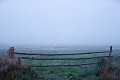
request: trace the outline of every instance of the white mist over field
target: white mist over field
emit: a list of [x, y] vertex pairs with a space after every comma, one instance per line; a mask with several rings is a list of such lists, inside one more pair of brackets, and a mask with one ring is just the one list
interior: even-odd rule
[[12, 46], [17, 45], [49, 45], [55, 47], [53, 46], [66, 45], [81, 45], [109, 45], [119, 45], [120, 43], [120, 1], [118, 0], [0, 0], [0, 42], [1, 44], [12, 45]]

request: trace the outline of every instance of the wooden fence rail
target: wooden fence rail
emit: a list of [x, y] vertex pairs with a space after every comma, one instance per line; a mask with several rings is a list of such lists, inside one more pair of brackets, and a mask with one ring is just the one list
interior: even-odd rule
[[79, 53], [67, 54], [40, 54], [32, 53], [34, 54], [22, 53], [14, 52], [14, 54], [23, 55], [35, 55], [48, 56], [54, 56], [67, 55], [81, 55], [90, 54], [94, 54], [105, 53], [109, 53], [110, 55], [111, 51], [102, 51], [100, 52], [89, 52]]
[[[77, 60], [90, 59], [101, 58], [110, 57], [108, 56], [99, 56], [101, 57], [96, 57], [84, 58], [40, 58], [28, 57], [21, 57], [19, 58], [24, 59], [37, 60]], [[112, 57], [112, 56], [111, 55], [111, 57]]]
[[[82, 53], [65, 54], [37, 54], [33, 53], [35, 54], [24, 53], [14, 52], [14, 47], [10, 47], [9, 52], [8, 50], [8, 55], [10, 60], [13, 60], [13, 64], [15, 62], [16, 65], [16, 62], [14, 60], [18, 59], [18, 62], [20, 62], [20, 66], [22, 64], [21, 61], [22, 63], [21, 59], [25, 59], [22, 61], [24, 62], [24, 60], [28, 60], [28, 62], [30, 59], [30, 64], [26, 64], [27, 65], [23, 64], [23, 65], [27, 67], [32, 67], [39, 68], [37, 67], [42, 68], [56, 67], [60, 68], [58, 67], [72, 67], [73, 69], [74, 65], [76, 67], [82, 66], [82, 68], [84, 64], [84, 66], [93, 65], [97, 65], [99, 66], [101, 70], [98, 71], [102, 72], [101, 71], [106, 69], [107, 63], [109, 63], [111, 61], [111, 57], [113, 57], [111, 53], [112, 53], [112, 46], [109, 47], [111, 48], [107, 51], [90, 52]], [[59, 80], [69, 80], [68, 78], [69, 74], [55, 74], [45, 73], [41, 73], [39, 74], [38, 72], [39, 78], [51, 79], [49, 78], [51, 78]], [[69, 60], [87, 60], [89, 61], [85, 63], [84, 61], [82, 64], [82, 61], [79, 65], [79, 63], [73, 64], [74, 63], [70, 64], [72, 63], [64, 64], [66, 63], [58, 64], [50, 64], [50, 63], [46, 65], [43, 61], [47, 60], [45, 61], [51, 61], [52, 63], [52, 60], [58, 60], [62, 61], [63, 59], [63, 61], [67, 60], [71, 61]], [[109, 54], [107, 56], [105, 55], [101, 55], [95, 56], [97, 55], [90, 57], [81, 57], [77, 55], [93, 54], [105, 54], [105, 53]], [[41, 60], [40, 65], [39, 64], [35, 65], [35, 64], [31, 64], [31, 63], [31, 59], [33, 62], [34, 63], [34, 60], [39, 60], [40, 62]], [[66, 57], [68, 58], [64, 57], [66, 58], [63, 57], [68, 55], [72, 55], [70, 56], [73, 58]], [[108, 60], [108, 62], [104, 62], [104, 58]], [[73, 56], [75, 55], [78, 57], [74, 58], [76, 57], [72, 57], [73, 54]], [[95, 59], [91, 61], [88, 60], [93, 59]], [[96, 58], [97, 62], [95, 61], [94, 61]], [[24, 55], [28, 55], [27, 57]], [[55, 57], [57, 56], [60, 58]], [[17, 56], [17, 57], [15, 56], [16, 54]], [[23, 56], [18, 56], [21, 55]], [[37, 55], [39, 56], [36, 56]], [[44, 56], [46, 57], [43, 57]], [[100, 59], [102, 60], [99, 60]]]
[[[30, 55], [28, 56], [35, 55], [48, 56], [56, 56], [69, 55], [79, 55], [92, 54], [99, 54], [108, 53], [108, 56], [101, 56], [86, 58], [36, 58], [32, 56], [33, 57], [20, 57], [18, 58], [23, 59], [36, 60], [78, 60], [91, 59], [104, 58], [110, 58], [114, 56], [111, 55], [112, 51], [112, 47], [111, 45], [109, 51], [105, 51], [93, 52], [79, 53], [67, 54], [34, 54], [22, 53], [14, 52], [14, 47], [10, 47], [9, 52], [8, 51], [9, 56], [14, 56], [14, 54], [19, 55]], [[77, 66], [86, 65], [97, 64], [95, 63], [87, 63], [89, 64], [84, 64], [70, 65], [28, 65], [26, 66], [37, 67], [51, 67], [64, 66]]]

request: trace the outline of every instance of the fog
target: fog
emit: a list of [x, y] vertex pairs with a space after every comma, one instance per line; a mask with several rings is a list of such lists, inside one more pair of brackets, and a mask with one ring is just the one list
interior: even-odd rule
[[63, 45], [120, 45], [120, 1], [118, 0], [0, 0], [0, 43], [2, 44], [17, 45], [50, 45], [54, 46]]

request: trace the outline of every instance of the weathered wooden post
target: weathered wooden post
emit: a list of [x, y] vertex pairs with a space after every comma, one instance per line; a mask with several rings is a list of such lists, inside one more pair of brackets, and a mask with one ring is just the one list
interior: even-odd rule
[[14, 56], [14, 47], [10, 47], [8, 51], [8, 54], [9, 58], [13, 58]]
[[111, 57], [112, 50], [112, 46], [110, 46], [109, 57]]
[[14, 47], [10, 47], [8, 51], [8, 58], [7, 59], [9, 64], [15, 67], [16, 67], [20, 68], [21, 66], [21, 62], [20, 58], [14, 55]]
[[112, 46], [110, 46], [109, 57], [108, 61], [109, 59], [108, 64], [110, 67], [112, 60], [111, 58], [112, 54], [111, 56], [112, 52]]
[[109, 49], [111, 50], [109, 50], [108, 59], [104, 58], [101, 58], [98, 63], [99, 68], [98, 75], [101, 74], [103, 74], [107, 69], [108, 68], [110, 67], [111, 63], [111, 55], [112, 51], [112, 47], [111, 45]]
[[112, 50], [112, 46], [110, 46], [109, 56], [107, 62], [106, 61], [107, 67], [106, 68], [101, 75], [101, 77], [105, 80], [114, 80], [113, 77], [114, 79], [113, 75], [114, 77], [114, 72], [111, 72], [115, 70], [114, 69], [112, 65], [111, 66], [112, 58], [112, 54], [111, 56]]

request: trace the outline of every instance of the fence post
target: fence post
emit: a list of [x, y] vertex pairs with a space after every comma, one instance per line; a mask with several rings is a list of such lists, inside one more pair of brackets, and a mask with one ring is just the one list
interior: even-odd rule
[[20, 68], [21, 66], [21, 62], [20, 58], [15, 56], [14, 53], [14, 47], [10, 47], [8, 51], [8, 60], [9, 64], [10, 64], [15, 67]]
[[8, 54], [9, 58], [13, 58], [14, 56], [14, 47], [10, 47], [8, 51]]
[[99, 67], [98, 75], [102, 73], [104, 73], [105, 70], [110, 67], [111, 63], [111, 56], [112, 50], [112, 46], [110, 46], [109, 50], [110, 48], [109, 52], [109, 56], [107, 61], [105, 58], [100, 59], [98, 63], [98, 67], [99, 65], [98, 69]]
[[112, 46], [110, 46], [109, 58], [110, 57], [111, 57], [112, 50]]

